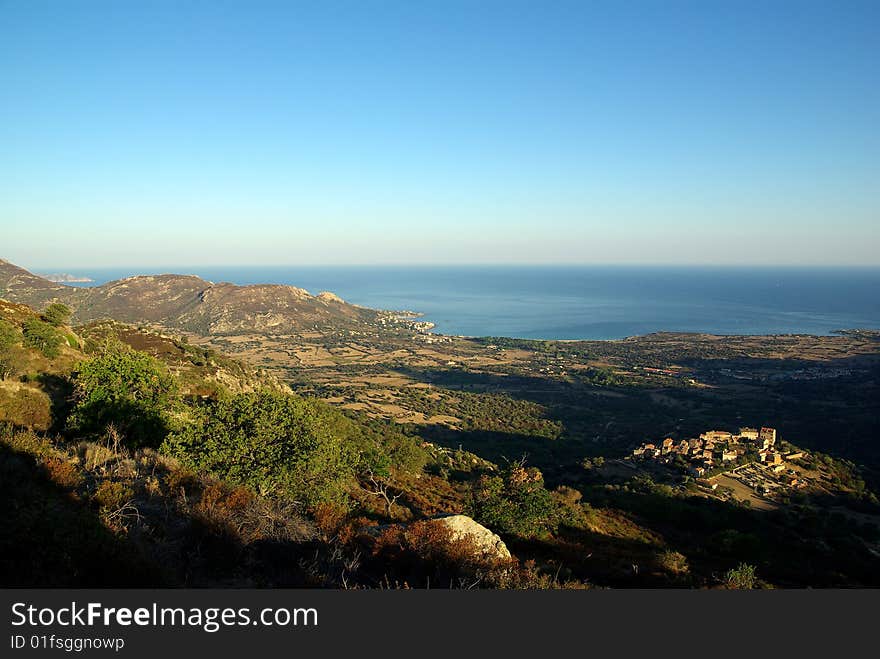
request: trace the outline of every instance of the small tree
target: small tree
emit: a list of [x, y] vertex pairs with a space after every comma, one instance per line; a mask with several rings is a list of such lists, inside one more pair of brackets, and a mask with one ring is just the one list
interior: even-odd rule
[[0, 350], [0, 380], [4, 380], [13, 376], [20, 371], [23, 362], [24, 352], [22, 348], [18, 346], [14, 346], [4, 350]]
[[15, 371], [21, 349], [18, 345], [21, 339], [21, 335], [16, 328], [16, 327], [7, 321], [0, 319], [0, 379], [4, 379], [12, 375]]
[[45, 357], [52, 359], [56, 358], [60, 353], [60, 347], [63, 341], [63, 337], [52, 325], [37, 318], [33, 317], [27, 319], [23, 325], [23, 330], [24, 342], [26, 346], [39, 350]]
[[22, 337], [13, 324], [0, 318], [0, 350], [5, 350], [17, 344]]
[[102, 432], [112, 423], [132, 446], [158, 445], [170, 429], [170, 417], [177, 405], [177, 391], [174, 380], [165, 365], [149, 355], [134, 350], [122, 344], [108, 344], [97, 357], [78, 364], [74, 372], [76, 405], [68, 423], [71, 429], [83, 432]]
[[67, 324], [72, 313], [71, 309], [66, 305], [62, 303], [54, 303], [49, 305], [42, 315], [43, 320], [55, 327], [59, 327]]
[[511, 463], [499, 476], [483, 476], [477, 482], [472, 492], [472, 512], [476, 519], [496, 531], [527, 537], [539, 536], [556, 527], [559, 521], [560, 512], [558, 503], [544, 486], [543, 476], [537, 468], [526, 468], [523, 461]]

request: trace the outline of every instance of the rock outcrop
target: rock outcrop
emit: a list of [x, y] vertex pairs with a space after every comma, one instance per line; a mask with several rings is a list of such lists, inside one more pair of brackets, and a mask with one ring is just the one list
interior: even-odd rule
[[316, 298], [326, 302], [332, 302], [342, 304], [346, 303], [343, 299], [331, 292], [327, 291], [321, 291], [316, 297]]
[[444, 525], [449, 529], [452, 541], [468, 538], [475, 546], [477, 550], [483, 557], [495, 560], [507, 560], [512, 557], [510, 552], [499, 536], [467, 515], [458, 514], [433, 517], [430, 522]]

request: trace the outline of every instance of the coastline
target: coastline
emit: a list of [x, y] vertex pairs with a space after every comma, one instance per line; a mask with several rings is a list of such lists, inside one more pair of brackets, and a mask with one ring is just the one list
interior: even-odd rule
[[[243, 287], [260, 284], [292, 286], [306, 290], [331, 291], [353, 307], [395, 316], [401, 321], [426, 323], [419, 329], [439, 335], [477, 338], [496, 336], [532, 341], [623, 341], [658, 333], [723, 336], [831, 336], [843, 331], [880, 330], [880, 308], [874, 291], [880, 290], [880, 268], [784, 268], [555, 266], [355, 267], [226, 267], [204, 268], [187, 266], [170, 270], [191, 273], [206, 281], [225, 281]], [[75, 268], [73, 277], [96, 280], [58, 283], [70, 289], [93, 289], [131, 277], [133, 270], [107, 269], [88, 272]], [[150, 273], [153, 268], [138, 268], [137, 272]]]

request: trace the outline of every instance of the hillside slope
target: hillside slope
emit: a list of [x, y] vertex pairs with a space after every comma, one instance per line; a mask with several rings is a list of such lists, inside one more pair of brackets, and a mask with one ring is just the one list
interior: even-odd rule
[[84, 297], [83, 290], [53, 282], [32, 273], [1, 258], [0, 259], [0, 297], [12, 301], [38, 308], [42, 308], [52, 301], [60, 301], [73, 305], [75, 301]]
[[84, 322], [107, 318], [130, 323], [152, 323], [206, 335], [257, 332], [267, 334], [285, 334], [305, 330], [350, 328], [375, 321], [378, 312], [344, 302], [332, 294], [313, 295], [302, 289], [291, 286], [267, 284], [240, 286], [229, 283], [213, 283], [192, 275], [169, 274], [131, 277], [88, 288], [75, 288], [51, 282], [4, 260], [0, 260], [0, 297], [40, 309], [53, 301], [63, 302], [73, 308], [75, 321]]
[[[60, 428], [59, 423], [67, 413], [71, 394], [70, 377], [77, 364], [88, 358], [90, 353], [108, 341], [117, 341], [156, 358], [164, 364], [175, 378], [182, 394], [194, 397], [216, 396], [223, 392], [234, 394], [265, 389], [286, 392], [290, 389], [275, 378], [256, 368], [207, 348], [189, 345], [179, 338], [152, 330], [140, 329], [112, 321], [98, 321], [74, 329], [68, 326], [52, 327], [41, 321], [41, 315], [30, 307], [0, 299], [0, 423], [11, 423], [16, 426], [43, 431]], [[54, 339], [37, 344], [29, 338], [33, 324]]]
[[[62, 315], [0, 300], [0, 512], [6, 533], [0, 535], [0, 585], [132, 585], [398, 587], [632, 587], [877, 586], [880, 531], [876, 500], [855, 465], [817, 454], [806, 458], [822, 467], [822, 488], [798, 490], [768, 509], [754, 508], [656, 465], [575, 456], [581, 466], [566, 471], [567, 481], [545, 481], [542, 471], [523, 459], [490, 461], [464, 447], [432, 442], [433, 435], [297, 394], [261, 370], [162, 330], [101, 321], [71, 328]], [[526, 430], [534, 413], [497, 396], [487, 408], [459, 390], [456, 406], [476, 437], [483, 422], [504, 419], [510, 429]], [[464, 513], [502, 540], [514, 559], [487, 561], [480, 547], [439, 529], [432, 517]], [[531, 439], [556, 447], [555, 457], [583, 446], [545, 436]], [[515, 434], [504, 435], [504, 451], [510, 455]], [[486, 455], [487, 443], [475, 442], [473, 449]]]

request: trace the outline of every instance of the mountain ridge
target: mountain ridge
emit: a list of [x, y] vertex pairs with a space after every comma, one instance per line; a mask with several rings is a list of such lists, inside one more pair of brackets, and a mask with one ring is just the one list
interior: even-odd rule
[[132, 323], [153, 323], [206, 335], [252, 332], [283, 334], [312, 329], [352, 327], [375, 322], [380, 312], [348, 303], [332, 293], [324, 292], [314, 295], [302, 288], [278, 284], [256, 284], [241, 286], [227, 282], [215, 283], [194, 275], [177, 274], [139, 275], [111, 281], [96, 287], [72, 287], [50, 281], [4, 259], [0, 259], [0, 297], [39, 308], [54, 302], [63, 302], [72, 308], [76, 321], [85, 322], [107, 318]]

